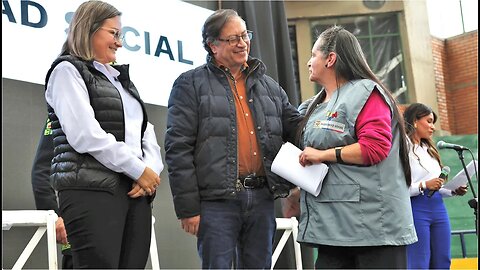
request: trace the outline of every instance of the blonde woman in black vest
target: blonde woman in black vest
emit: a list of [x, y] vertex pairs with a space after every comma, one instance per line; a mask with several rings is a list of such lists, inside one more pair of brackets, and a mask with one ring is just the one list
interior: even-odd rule
[[129, 76], [128, 65], [114, 65], [117, 50], [122, 47], [122, 40], [120, 12], [110, 4], [100, 1], [89, 1], [81, 4], [74, 14], [61, 54], [53, 63], [46, 77], [46, 98], [53, 131], [54, 153], [51, 178], [54, 187], [58, 192], [60, 212], [64, 221], [72, 253], [74, 268], [116, 269], [125, 268], [132, 269], [145, 268], [149, 251], [151, 232], [151, 203], [156, 189], [160, 181], [159, 175], [163, 167], [160, 151], [153, 127], [148, 121], [144, 104]]

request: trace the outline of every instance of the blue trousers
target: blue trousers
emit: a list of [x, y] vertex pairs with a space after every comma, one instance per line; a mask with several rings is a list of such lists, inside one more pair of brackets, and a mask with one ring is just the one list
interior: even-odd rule
[[202, 260], [202, 269], [231, 269], [232, 267], [240, 269], [270, 269], [274, 236], [276, 229], [276, 224], [274, 210], [274, 203], [272, 195], [266, 187], [258, 189], [248, 189], [238, 192], [236, 198], [201, 202], [201, 212], [197, 246], [200, 257]]
[[451, 229], [448, 215], [441, 196], [438, 191], [430, 198], [427, 197], [428, 191], [423, 195], [419, 195], [411, 198], [412, 208], [415, 227], [419, 241], [407, 246], [408, 269], [450, 269], [451, 259], [451, 255], [450, 251], [451, 245]]

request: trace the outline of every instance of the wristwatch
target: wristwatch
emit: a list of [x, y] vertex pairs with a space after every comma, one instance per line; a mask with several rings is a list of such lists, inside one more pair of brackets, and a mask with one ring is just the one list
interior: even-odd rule
[[335, 147], [336, 162], [341, 164], [345, 163], [344, 162], [341, 157], [341, 151], [343, 147]]

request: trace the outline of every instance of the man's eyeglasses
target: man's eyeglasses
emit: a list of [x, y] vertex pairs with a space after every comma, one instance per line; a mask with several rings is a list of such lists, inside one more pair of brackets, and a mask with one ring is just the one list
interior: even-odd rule
[[245, 33], [241, 35], [236, 35], [230, 36], [226, 39], [217, 38], [217, 40], [227, 42], [232, 46], [236, 46], [240, 41], [240, 38], [242, 38], [244, 42], [250, 41], [253, 37], [253, 32], [249, 30], [247, 30], [246, 33]]
[[122, 32], [120, 30], [107, 28], [103, 27], [101, 27], [99, 28], [108, 32], [113, 35], [114, 39], [121, 43], [123, 42], [124, 36]]

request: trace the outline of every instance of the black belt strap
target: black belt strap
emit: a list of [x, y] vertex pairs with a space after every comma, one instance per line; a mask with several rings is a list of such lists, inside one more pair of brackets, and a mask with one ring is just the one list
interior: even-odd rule
[[241, 189], [242, 187], [248, 189], [263, 188], [266, 183], [266, 177], [264, 176], [258, 176], [248, 175], [250, 176], [240, 177], [237, 180], [237, 190], [239, 186]]

